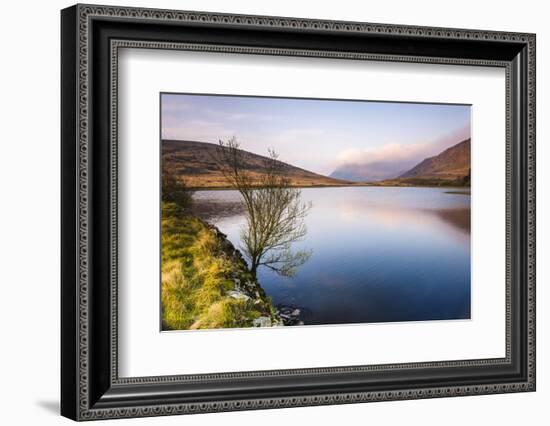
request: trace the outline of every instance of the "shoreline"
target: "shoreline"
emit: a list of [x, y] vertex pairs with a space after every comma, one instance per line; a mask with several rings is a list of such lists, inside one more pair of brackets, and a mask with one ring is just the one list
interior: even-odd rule
[[[431, 188], [454, 189], [470, 190], [472, 186], [444, 185], [423, 185], [401, 184], [388, 184], [366, 183], [357, 183], [359, 184], [343, 185], [291, 185], [292, 188], [305, 189], [311, 188], [315, 189], [334, 188], [342, 188], [365, 187], [377, 187], [408, 188]], [[193, 187], [190, 186], [186, 188], [190, 191], [205, 191], [228, 190], [235, 190], [235, 188], [228, 186], [215, 186]]]
[[[275, 306], [265, 290], [257, 278], [243, 280], [242, 277], [231, 276], [230, 278], [235, 282], [235, 288], [227, 293], [227, 297], [232, 297], [238, 299], [249, 297], [253, 304], [259, 302], [270, 304], [271, 308], [270, 318], [265, 316], [257, 318], [253, 323], [252, 328], [259, 327], [275, 327], [297, 325], [304, 325], [301, 316], [303, 308], [287, 305], [279, 305]], [[219, 240], [224, 252], [229, 256], [233, 258], [235, 262], [239, 264], [239, 269], [244, 269], [250, 274], [248, 266], [241, 252], [217, 226], [197, 217], [197, 219], [213, 232], [218, 240]]]
[[252, 327], [270, 327], [287, 325], [284, 321], [256, 277], [252, 275], [242, 254], [225, 235], [214, 225], [172, 204], [164, 204], [163, 208], [162, 227], [162, 276], [161, 280], [162, 320], [162, 330], [183, 330]]

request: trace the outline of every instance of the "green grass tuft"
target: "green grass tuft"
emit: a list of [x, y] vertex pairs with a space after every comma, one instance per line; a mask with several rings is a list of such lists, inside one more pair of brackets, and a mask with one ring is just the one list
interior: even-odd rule
[[225, 254], [221, 246], [221, 242], [214, 232], [200, 220], [187, 214], [173, 203], [162, 203], [162, 329], [167, 330], [178, 330], [212, 328], [236, 328], [252, 326], [252, 321], [262, 315], [271, 315], [272, 307], [269, 299], [255, 304], [251, 301], [237, 300], [228, 296], [227, 292], [233, 289], [234, 284], [230, 277], [237, 276], [243, 281], [249, 279], [250, 272]]

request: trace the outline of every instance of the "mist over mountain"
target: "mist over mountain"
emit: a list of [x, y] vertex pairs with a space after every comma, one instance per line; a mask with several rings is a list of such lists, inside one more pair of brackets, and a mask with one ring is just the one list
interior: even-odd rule
[[399, 179], [406, 179], [415, 178], [428, 179], [451, 180], [461, 179], [470, 175], [471, 160], [470, 147], [470, 139], [467, 139], [447, 149], [435, 156], [427, 158], [408, 171], [399, 175]]
[[333, 178], [349, 180], [356, 182], [375, 182], [396, 177], [412, 167], [416, 163], [413, 159], [408, 161], [397, 161], [393, 162], [389, 161], [380, 161], [363, 164], [344, 164], [333, 171], [329, 176]]
[[429, 152], [430, 146], [420, 147], [415, 151], [406, 152], [397, 145], [387, 149], [383, 160], [378, 160], [376, 155], [361, 154], [354, 159], [353, 156], [333, 171], [330, 177], [358, 182], [379, 182], [391, 180], [405, 180], [409, 179], [424, 180], [434, 180], [449, 181], [463, 178], [469, 174], [470, 164], [470, 139], [466, 139], [441, 151], [437, 155], [431, 156], [421, 155], [425, 152]]
[[[285, 174], [294, 186], [336, 186], [359, 185], [369, 183], [387, 185], [470, 185], [470, 139], [466, 139], [444, 150], [436, 155], [419, 160], [414, 158], [397, 158], [393, 161], [378, 161], [345, 164], [337, 168], [328, 177], [282, 162]], [[183, 178], [187, 185], [194, 188], [219, 188], [226, 187], [227, 183], [215, 159], [217, 144], [193, 141], [162, 140], [162, 156], [163, 168], [170, 168]], [[266, 157], [243, 150], [246, 168], [252, 177], [260, 177], [264, 171]]]

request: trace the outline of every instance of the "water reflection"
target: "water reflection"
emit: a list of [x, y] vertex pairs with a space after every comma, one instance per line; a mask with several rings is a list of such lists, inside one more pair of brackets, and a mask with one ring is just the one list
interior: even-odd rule
[[[306, 220], [308, 231], [305, 241], [297, 243], [298, 248], [312, 249], [313, 254], [307, 263], [301, 267], [293, 277], [283, 278], [267, 270], [257, 272], [260, 282], [274, 303], [301, 307], [306, 314], [304, 320], [306, 324], [325, 324], [470, 318], [470, 196], [461, 194], [449, 194], [442, 188], [424, 188], [352, 187], [348, 188], [315, 188], [302, 190], [302, 197], [313, 206]], [[239, 230], [245, 224], [244, 212], [238, 193], [234, 191], [200, 191], [194, 194], [196, 213], [219, 227], [234, 244], [239, 245]]]

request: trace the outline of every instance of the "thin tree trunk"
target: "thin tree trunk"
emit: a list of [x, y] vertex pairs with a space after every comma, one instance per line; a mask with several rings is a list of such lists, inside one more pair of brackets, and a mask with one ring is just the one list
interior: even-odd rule
[[256, 271], [257, 273], [258, 261], [257, 259], [256, 259], [252, 259], [250, 271], [254, 278], [257, 278]]

